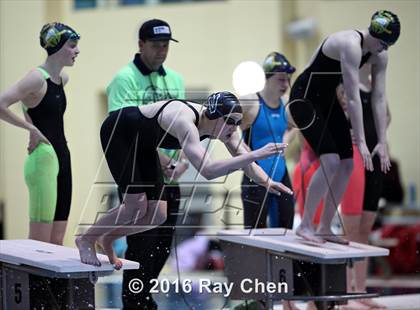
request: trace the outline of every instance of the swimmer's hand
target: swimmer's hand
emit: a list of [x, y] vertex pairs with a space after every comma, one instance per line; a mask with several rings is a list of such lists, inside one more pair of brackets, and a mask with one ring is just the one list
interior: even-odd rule
[[267, 183], [266, 187], [270, 193], [276, 194], [276, 195], [280, 196], [282, 191], [283, 192], [286, 193], [290, 195], [293, 195], [293, 191], [289, 188], [280, 182], [272, 181], [274, 180], [269, 179], [269, 180]]
[[188, 163], [180, 161], [177, 161], [176, 164], [169, 164], [169, 165], [165, 167], [163, 171], [165, 175], [170, 181], [171, 182], [175, 180], [178, 180], [181, 176], [188, 168], [189, 167]]
[[253, 151], [257, 157], [257, 160], [264, 159], [271, 156], [281, 154], [279, 155], [284, 155], [285, 150], [288, 146], [288, 144], [286, 143], [269, 143], [267, 144], [261, 148], [254, 151]]
[[360, 142], [357, 144], [361, 157], [362, 157], [365, 169], [369, 171], [373, 171], [373, 167], [372, 158], [370, 153], [365, 142]]
[[30, 134], [29, 143], [27, 148], [28, 152], [28, 154], [31, 154], [36, 147], [37, 147], [39, 143], [51, 144], [48, 140], [40, 131], [40, 130], [35, 127], [34, 128], [30, 130]]
[[381, 166], [381, 171], [385, 173], [387, 173], [390, 169], [391, 165], [389, 157], [388, 148], [386, 144], [384, 143], [378, 143], [375, 147], [371, 155], [373, 157], [376, 155], [378, 155], [380, 160]]

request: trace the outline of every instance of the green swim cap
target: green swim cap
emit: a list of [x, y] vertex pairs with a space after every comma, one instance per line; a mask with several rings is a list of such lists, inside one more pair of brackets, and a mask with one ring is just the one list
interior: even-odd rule
[[381, 10], [374, 13], [371, 19], [371, 23], [369, 27], [369, 33], [374, 37], [383, 41], [389, 45], [393, 45], [399, 37], [400, 33], [400, 23], [399, 19], [397, 15], [389, 11], [385, 10]]
[[43, 26], [40, 33], [40, 46], [47, 50], [48, 55], [52, 55], [61, 49], [67, 40], [72, 40], [77, 41], [80, 39], [80, 35], [74, 30], [70, 27], [66, 25], [61, 23], [53, 22], [54, 23], [49, 23]]

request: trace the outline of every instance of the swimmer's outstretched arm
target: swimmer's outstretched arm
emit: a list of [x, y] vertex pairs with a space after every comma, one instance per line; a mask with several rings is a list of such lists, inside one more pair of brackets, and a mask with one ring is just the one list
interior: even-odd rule
[[230, 173], [247, 166], [256, 160], [263, 159], [278, 153], [281, 151], [281, 144], [269, 144], [262, 148], [254, 151], [245, 153], [241, 155], [228, 159], [222, 160], [213, 160], [206, 151], [206, 150], [200, 143], [198, 131], [193, 122], [182, 122], [177, 125], [177, 136], [179, 141], [186, 156], [194, 167], [198, 170], [201, 175], [207, 179], [213, 179]]
[[[257, 184], [266, 187], [271, 193], [280, 194], [280, 192], [284, 192], [289, 194], [293, 194], [292, 190], [280, 182], [276, 182], [271, 179], [260, 166], [254, 162], [243, 168], [245, 174]], [[229, 139], [230, 140], [225, 141], [225, 144], [232, 156], [239, 156], [253, 151], [246, 145], [237, 132], [234, 132]], [[282, 154], [285, 150], [288, 144], [284, 143], [276, 143], [278, 144], [271, 143], [280, 149], [276, 152]]]

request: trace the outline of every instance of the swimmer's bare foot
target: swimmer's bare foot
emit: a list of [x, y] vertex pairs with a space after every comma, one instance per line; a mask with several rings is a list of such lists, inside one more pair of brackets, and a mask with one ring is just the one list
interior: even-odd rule
[[300, 226], [296, 229], [295, 234], [301, 237], [307, 241], [319, 244], [321, 244], [325, 243], [325, 240], [316, 236], [315, 235], [315, 231], [314, 231], [309, 228], [307, 228]]
[[105, 236], [100, 236], [102, 237], [98, 238], [97, 243], [106, 255], [107, 255], [110, 262], [114, 267], [116, 270], [120, 270], [122, 266], [122, 262], [117, 256], [114, 251], [112, 246], [114, 241], [110, 238]]
[[363, 298], [365, 299], [360, 299], [356, 300], [357, 302], [366, 306], [370, 308], [379, 309], [386, 309], [386, 306], [378, 303], [373, 300], [374, 299], [368, 298]]
[[347, 240], [331, 233], [330, 235], [325, 234], [320, 234], [325, 241], [340, 244], [345, 245], [349, 245], [350, 242]]
[[75, 242], [77, 247], [79, 251], [80, 257], [82, 263], [91, 265], [96, 266], [101, 266], [101, 262], [97, 259], [95, 247], [93, 242], [82, 236], [80, 236], [76, 238]]

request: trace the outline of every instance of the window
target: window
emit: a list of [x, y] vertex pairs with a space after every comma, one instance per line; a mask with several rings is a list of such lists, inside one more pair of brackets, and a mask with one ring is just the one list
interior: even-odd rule
[[77, 9], [95, 8], [97, 5], [96, 0], [74, 0], [74, 8]]
[[73, 0], [74, 6], [76, 10], [82, 9], [111, 7], [121, 6], [144, 5], [152, 5], [170, 3], [196, 2], [223, 1], [225, 0]]
[[119, 0], [119, 4], [124, 6], [125, 5], [133, 5], [144, 4], [149, 1], [147, 0]]

